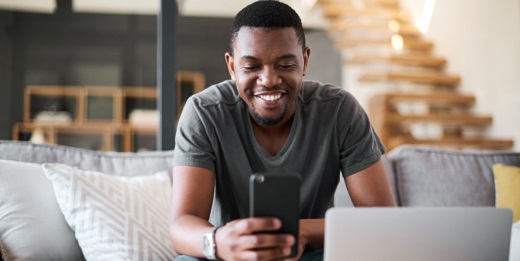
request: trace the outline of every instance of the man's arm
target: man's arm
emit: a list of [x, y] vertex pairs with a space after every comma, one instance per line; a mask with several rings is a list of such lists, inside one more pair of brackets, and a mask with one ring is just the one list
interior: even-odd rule
[[384, 163], [381, 159], [369, 167], [345, 178], [345, 183], [354, 206], [359, 207], [395, 207], [396, 203], [389, 182]]
[[[175, 166], [173, 171], [172, 215], [170, 226], [170, 238], [175, 251], [181, 254], [197, 257], [203, 257], [202, 246], [203, 234], [214, 226], [208, 222], [213, 199], [215, 175], [212, 171], [202, 168], [186, 166]], [[218, 229], [216, 235], [217, 255], [220, 259], [229, 260], [241, 259], [250, 260], [268, 260], [288, 255], [294, 242], [292, 236], [284, 234], [273, 234], [269, 232], [279, 230], [282, 222], [273, 218], [248, 218], [233, 221]], [[258, 232], [268, 232], [264, 234]]]
[[[392, 193], [383, 161], [379, 159], [379, 161], [367, 168], [345, 178], [346, 185], [355, 207], [392, 207], [397, 206]], [[302, 242], [306, 242], [306, 245], [316, 248], [323, 248], [324, 242], [324, 219], [305, 219], [300, 221]]]
[[175, 251], [187, 255], [199, 257], [203, 257], [201, 245], [202, 239], [205, 232], [213, 227], [208, 221], [212, 204], [214, 188], [214, 172], [203, 168], [184, 166], [177, 166], [173, 168], [172, 182], [173, 183], [172, 196], [172, 211], [170, 227], [170, 237]]

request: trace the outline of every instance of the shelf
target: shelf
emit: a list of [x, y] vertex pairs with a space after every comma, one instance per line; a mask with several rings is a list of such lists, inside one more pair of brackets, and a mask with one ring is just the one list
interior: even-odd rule
[[147, 151], [151, 151], [156, 150], [157, 145], [156, 138], [156, 128], [148, 126], [136, 126], [128, 125], [125, 127], [125, 131], [124, 142], [125, 146], [124, 150], [130, 152]]
[[[24, 122], [16, 123], [13, 127], [13, 140], [35, 140], [39, 142], [64, 145], [104, 151], [121, 151], [132, 152], [146, 150], [156, 150], [156, 135], [159, 118], [157, 110], [157, 97], [158, 93], [156, 87], [125, 87], [103, 86], [27, 86], [25, 90], [24, 103]], [[203, 90], [205, 86], [205, 79], [203, 74], [198, 72], [178, 72], [177, 76], [178, 92], [178, 113], [180, 114], [188, 97]]]
[[123, 121], [121, 111], [122, 107], [121, 103], [122, 99], [122, 92], [121, 88], [111, 87], [86, 87], [83, 91], [83, 96], [80, 98], [84, 99], [83, 103], [85, 107], [83, 111], [86, 113], [83, 116], [86, 121], [116, 121], [118, 122]]
[[72, 120], [81, 121], [84, 119], [84, 108], [83, 99], [79, 98], [83, 96], [83, 89], [78, 87], [62, 86], [28, 86], [25, 91], [24, 100], [24, 122], [32, 122], [38, 113], [48, 111], [48, 112], [65, 111], [69, 112], [69, 114]]
[[94, 150], [105, 151], [120, 151], [121, 146], [115, 146], [121, 143], [122, 133], [120, 130], [120, 125], [114, 124], [79, 124], [75, 123], [61, 124], [37, 123], [16, 123], [13, 128], [13, 140], [25, 140], [37, 143], [57, 144]]
[[201, 91], [205, 89], [205, 79], [203, 74], [199, 72], [183, 72], [177, 74], [178, 96], [177, 94], [178, 113], [178, 117], [179, 117], [186, 101], [190, 96]]

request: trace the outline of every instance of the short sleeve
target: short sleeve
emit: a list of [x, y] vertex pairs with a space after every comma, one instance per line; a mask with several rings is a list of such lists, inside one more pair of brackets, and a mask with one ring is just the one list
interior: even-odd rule
[[380, 140], [372, 126], [364, 110], [353, 96], [348, 92], [338, 112], [338, 130], [337, 130], [340, 142], [340, 158], [342, 175], [346, 177], [362, 170], [376, 163], [386, 151], [386, 149]]
[[194, 166], [208, 169], [215, 172], [215, 163], [216, 159], [211, 140], [214, 135], [213, 127], [205, 122], [204, 117], [205, 117], [203, 108], [192, 98], [189, 98], [185, 105], [179, 120], [175, 140], [175, 144], [173, 166]]

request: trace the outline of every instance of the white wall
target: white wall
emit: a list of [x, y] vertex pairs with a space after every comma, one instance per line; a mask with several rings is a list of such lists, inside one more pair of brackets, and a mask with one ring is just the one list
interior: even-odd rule
[[[515, 142], [514, 151], [520, 151], [520, 0], [483, 1], [467, 0], [436, 0], [426, 36], [435, 43], [435, 53], [446, 57], [448, 61], [447, 72], [459, 74], [462, 80], [460, 90], [472, 93], [477, 96], [477, 102], [474, 108], [475, 112], [491, 115], [493, 119], [493, 125], [487, 129], [487, 135], [498, 138], [513, 138]], [[412, 12], [412, 17], [418, 19], [426, 2], [432, 0], [402, 0], [402, 5]]]

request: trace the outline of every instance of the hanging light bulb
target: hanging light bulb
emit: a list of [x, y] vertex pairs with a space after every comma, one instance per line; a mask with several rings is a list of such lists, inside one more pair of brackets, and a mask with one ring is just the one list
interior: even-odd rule
[[391, 45], [393, 49], [397, 52], [401, 52], [403, 49], [404, 45], [404, 41], [402, 36], [398, 34], [393, 34], [391, 38]]

